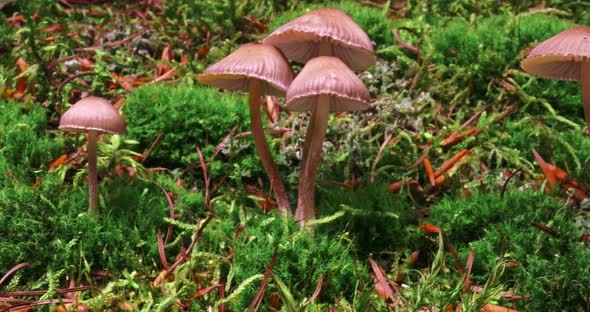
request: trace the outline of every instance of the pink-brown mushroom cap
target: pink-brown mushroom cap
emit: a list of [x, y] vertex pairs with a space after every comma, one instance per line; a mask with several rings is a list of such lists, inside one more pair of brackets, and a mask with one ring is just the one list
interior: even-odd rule
[[287, 58], [299, 62], [304, 63], [319, 55], [319, 42], [325, 40], [332, 44], [333, 55], [339, 58], [350, 68], [355, 71], [364, 70], [376, 63], [376, 59], [371, 41], [366, 33], [350, 16], [340, 9], [330, 8], [323, 8], [311, 11], [278, 28], [263, 40], [263, 43], [275, 46], [281, 50]]
[[543, 77], [561, 80], [572, 80], [579, 81], [581, 76], [581, 62], [590, 62], [590, 27], [576, 27], [564, 31], [546, 40], [535, 47], [521, 63], [521, 67], [527, 72], [533, 74]]
[[126, 126], [123, 118], [113, 106], [110, 102], [105, 99], [98, 97], [90, 96], [78, 101], [63, 114], [60, 120], [59, 129], [67, 131], [80, 132], [96, 131], [98, 132], [116, 134], [122, 134], [126, 133]]
[[267, 95], [284, 96], [285, 93], [293, 79], [293, 73], [286, 59], [275, 47], [267, 45], [250, 43], [242, 45], [232, 53], [218, 62], [210, 66], [202, 73], [198, 75], [198, 82], [222, 89], [249, 92], [249, 79], [255, 78], [261, 80], [261, 93]]
[[287, 92], [286, 99], [286, 109], [299, 112], [308, 111], [317, 103], [317, 97], [320, 95], [331, 95], [330, 106], [330, 112], [356, 111], [367, 110], [370, 99], [369, 91], [359, 78], [337, 57], [321, 56], [312, 59], [307, 63], [292, 83]]

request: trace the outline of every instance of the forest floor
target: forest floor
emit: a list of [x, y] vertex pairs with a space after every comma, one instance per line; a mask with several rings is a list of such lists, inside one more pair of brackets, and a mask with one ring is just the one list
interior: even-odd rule
[[[584, 0], [520, 1], [429, 0], [419, 1], [344, 1], [318, 5], [317, 1], [225, 0], [180, 1], [38, 0], [0, 3], [0, 158], [0, 311], [173, 311], [590, 311], [590, 138], [586, 136], [580, 83], [539, 78], [522, 71], [520, 63], [537, 44], [566, 29], [590, 25], [590, 3]], [[197, 75], [244, 43], [260, 41], [276, 28], [314, 8], [335, 7], [344, 10], [367, 32], [374, 46], [378, 64], [359, 74], [373, 97], [368, 111], [331, 115], [316, 187], [317, 219], [303, 230], [291, 216], [280, 214], [252, 140], [246, 95], [206, 87], [197, 82]], [[60, 117], [73, 103], [89, 95], [108, 98], [127, 120], [127, 135], [101, 135], [98, 147], [100, 218], [87, 216], [86, 143], [83, 135], [58, 131]], [[296, 204], [301, 151], [309, 115], [284, 111], [284, 98], [265, 97], [263, 114], [271, 149], [292, 204]]]

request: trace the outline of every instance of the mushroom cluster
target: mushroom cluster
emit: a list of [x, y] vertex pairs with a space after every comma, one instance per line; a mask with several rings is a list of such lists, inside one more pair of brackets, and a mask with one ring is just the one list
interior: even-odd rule
[[275, 46], [283, 52], [288, 59], [306, 64], [287, 92], [286, 109], [293, 111], [310, 111], [311, 113], [302, 154], [302, 166], [299, 181], [299, 191], [296, 217], [302, 226], [308, 221], [315, 218], [315, 182], [330, 112], [356, 111], [367, 110], [370, 97], [368, 90], [352, 70], [361, 71], [375, 64], [376, 59], [370, 39], [361, 27], [344, 11], [332, 8], [323, 8], [311, 11], [278, 28], [262, 41], [263, 43]]
[[[367, 109], [370, 98], [368, 90], [354, 72], [364, 70], [374, 64], [376, 60], [371, 42], [366, 33], [342, 10], [330, 8], [324, 8], [311, 11], [280, 27], [263, 40], [263, 44], [247, 44], [240, 47], [233, 53], [205, 70], [198, 78], [201, 83], [224, 89], [249, 91], [251, 124], [253, 136], [262, 162], [270, 181], [280, 210], [290, 212], [288, 197], [275, 165], [272, 160], [270, 151], [265, 140], [260, 114], [260, 96], [265, 94], [286, 96], [286, 109], [290, 111], [311, 112], [303, 149], [296, 217], [303, 226], [307, 220], [315, 218], [314, 193], [315, 181], [327, 128], [330, 112], [358, 111]], [[306, 64], [294, 80], [286, 59]]]

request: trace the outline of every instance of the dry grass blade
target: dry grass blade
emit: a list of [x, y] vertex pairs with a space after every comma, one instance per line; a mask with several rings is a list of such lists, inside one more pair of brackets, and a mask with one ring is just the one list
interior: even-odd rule
[[465, 278], [463, 285], [463, 292], [465, 292], [468, 290], [471, 283], [470, 278], [472, 268], [473, 264], [474, 256], [474, 250], [471, 250], [468, 257], [466, 265], [467, 270]]
[[518, 310], [516, 310], [500, 306], [492, 304], [487, 304], [479, 311], [484, 312], [518, 312]]
[[148, 149], [144, 151], [140, 157], [140, 158], [139, 162], [142, 163], [147, 159], [152, 152], [155, 147], [159, 142], [161, 139], [163, 135], [163, 133], [164, 132], [160, 131]]
[[371, 265], [371, 267], [375, 275], [375, 276], [377, 283], [376, 287], [378, 286], [380, 290], [386, 298], [390, 299], [393, 303], [394, 302], [396, 301], [393, 295], [393, 291], [383, 273], [382, 269], [373, 259], [369, 257], [369, 261]]
[[209, 215], [202, 224], [196, 231], [188, 248], [182, 250], [177, 257], [176, 261], [166, 269], [161, 271], [152, 283], [152, 287], [159, 287], [163, 283], [166, 276], [172, 272], [179, 265], [187, 261], [189, 254], [196, 243], [197, 240], [204, 229], [208, 223], [212, 220], [213, 216]]
[[314, 292], [310, 298], [303, 304], [303, 308], [304, 307], [308, 305], [316, 299], [319, 294], [320, 294], [323, 281], [323, 276], [320, 274], [319, 278], [318, 283]]
[[[371, 169], [370, 181], [373, 183], [375, 178], [376, 172], [375, 173], [376, 167], [382, 156], [383, 152], [393, 137], [393, 133], [389, 133], [391, 134], [387, 135], [380, 147], [378, 152], [372, 164]], [[399, 136], [395, 138], [397, 139]]]
[[553, 236], [554, 237], [559, 237], [559, 233], [556, 231], [545, 225], [533, 221], [529, 224]]
[[434, 174], [430, 160], [427, 158], [425, 158], [423, 162], [426, 173], [432, 186], [436, 186], [436, 182]]
[[29, 264], [27, 263], [20, 263], [9, 270], [0, 280], [0, 285], [2, 285], [6, 279], [10, 276], [15, 272], [25, 267], [29, 266]]
[[62, 298], [60, 299], [56, 299], [42, 300], [20, 305], [15, 305], [1, 311], [1, 312], [5, 312], [28, 311], [34, 307], [51, 304], [62, 304], [73, 303], [76, 301], [73, 299]]
[[223, 148], [223, 147], [230, 139], [234, 134], [237, 129], [237, 125], [236, 124], [224, 138], [216, 147], [211, 157], [213, 160]]
[[[169, 207], [169, 217], [171, 220], [175, 220], [174, 203], [170, 195], [161, 185], [154, 181], [151, 182], [156, 185], [164, 194], [167, 200]], [[173, 229], [173, 225], [171, 223], [168, 228], [166, 236], [163, 244], [166, 245], [170, 238], [172, 234]]]
[[554, 165], [546, 162], [538, 153], [535, 149], [532, 149], [533, 154], [547, 181], [549, 188], [552, 188], [557, 185], [557, 183], [563, 180], [567, 177], [567, 173], [565, 171]]
[[161, 262], [164, 269], [166, 269], [170, 266], [169, 265], [166, 258], [165, 251], [164, 241], [162, 237], [161, 232], [162, 231], [158, 230], [157, 237], [158, 251], [160, 259]]
[[278, 252], [279, 247], [278, 244], [275, 248], [271, 261], [267, 270], [264, 276], [263, 280], [257, 293], [247, 309], [247, 312], [254, 311], [258, 311], [259, 308], [263, 298], [264, 292], [273, 269], [274, 265]]
[[465, 267], [462, 262], [457, 253], [457, 252], [454, 247], [444, 234], [443, 237], [445, 243], [449, 249], [449, 251], [455, 260], [459, 268], [459, 273], [462, 274], [465, 272]]
[[[47, 290], [39, 290], [35, 291], [18, 291], [1, 294], [0, 295], [1, 297], [30, 296], [41, 296], [47, 293], [49, 291]], [[56, 289], [55, 292], [59, 294], [64, 294], [81, 291], [92, 290], [96, 290], [98, 289], [92, 286], [78, 286], [80, 287], [75, 287], [59, 289]]]

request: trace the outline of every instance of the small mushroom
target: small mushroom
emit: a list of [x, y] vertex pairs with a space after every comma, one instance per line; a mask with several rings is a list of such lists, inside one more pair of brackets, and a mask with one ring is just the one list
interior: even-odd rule
[[269, 146], [265, 138], [260, 111], [261, 107], [260, 101], [262, 95], [270, 95], [283, 96], [293, 79], [293, 74], [285, 58], [277, 49], [272, 46], [260, 44], [245, 44], [223, 59], [207, 68], [203, 73], [198, 75], [198, 82], [211, 86], [224, 89], [249, 92], [249, 106], [252, 132], [255, 144], [277, 200], [279, 210], [290, 212], [290, 205], [286, 191], [277, 169], [273, 161]]
[[580, 81], [582, 88], [582, 96], [585, 119], [588, 127], [586, 133], [590, 133], [590, 27], [576, 27], [564, 31], [546, 40], [535, 47], [521, 63], [521, 66], [526, 72], [547, 78], [562, 80], [567, 80]]
[[97, 177], [97, 137], [99, 133], [122, 134], [126, 133], [125, 121], [115, 108], [106, 99], [91, 96], [80, 100], [64, 113], [60, 121], [59, 129], [66, 131], [88, 133], [88, 144], [87, 148], [88, 156], [88, 169], [89, 201], [88, 214], [92, 216], [98, 217], [98, 200]]
[[299, 201], [296, 216], [302, 225], [315, 217], [314, 194], [315, 179], [327, 128], [330, 112], [359, 111], [367, 109], [370, 98], [369, 91], [359, 78], [337, 57], [321, 56], [310, 60], [303, 68], [291, 85], [287, 92], [286, 99], [286, 109], [293, 111], [303, 111], [312, 110], [316, 112], [314, 121], [315, 127], [310, 135], [308, 158], [308, 165], [303, 167], [299, 183]]

